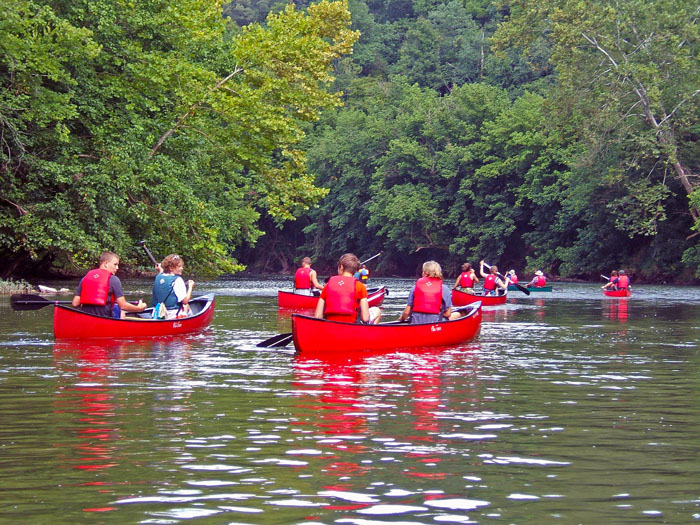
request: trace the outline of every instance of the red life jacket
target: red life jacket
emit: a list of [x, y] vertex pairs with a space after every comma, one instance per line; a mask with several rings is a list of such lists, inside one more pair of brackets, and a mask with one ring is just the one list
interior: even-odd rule
[[356, 286], [356, 278], [349, 276], [342, 276], [338, 275], [330, 278], [326, 286], [326, 295], [324, 313], [329, 314], [340, 314], [349, 315], [357, 313]]
[[546, 284], [546, 277], [544, 276], [537, 276], [537, 281], [536, 279], [535, 286], [538, 287], [544, 287]]
[[630, 283], [629, 278], [627, 275], [623, 275], [618, 277], [618, 281], [617, 285], [619, 289], [624, 290], [628, 288]]
[[487, 291], [491, 291], [495, 289], [496, 287], [496, 282], [497, 276], [493, 274], [489, 274], [484, 280], [483, 289]]
[[423, 277], [416, 282], [414, 293], [414, 298], [412, 310], [416, 312], [427, 313], [440, 313], [442, 302], [442, 280], [437, 278]]
[[510, 278], [510, 282], [514, 284], [516, 284], [518, 283], [518, 279], [517, 275], [512, 275]]
[[311, 288], [311, 282], [310, 277], [311, 267], [302, 267], [296, 270], [294, 281], [294, 285], [296, 289], [307, 289]]
[[462, 272], [460, 276], [460, 286], [464, 288], [471, 288], [474, 284], [473, 280], [471, 276], [471, 272]]
[[88, 272], [82, 281], [81, 287], [80, 298], [81, 304], [87, 304], [103, 306], [107, 305], [109, 290], [109, 280], [112, 275], [110, 271], [102, 269], [95, 269]]

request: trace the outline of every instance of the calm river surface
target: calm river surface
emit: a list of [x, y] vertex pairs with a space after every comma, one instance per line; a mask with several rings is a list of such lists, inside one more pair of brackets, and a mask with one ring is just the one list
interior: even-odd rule
[[[290, 331], [290, 313], [277, 309], [276, 289], [289, 287], [291, 279], [268, 278], [197, 283], [196, 292], [216, 292], [216, 314], [210, 328], [200, 335], [148, 341], [55, 342], [52, 333], [52, 307], [26, 312], [13, 312], [5, 295], [0, 298], [0, 523], [75, 523], [350, 524], [575, 523], [688, 523], [700, 520], [700, 288], [635, 286], [631, 299], [603, 298], [599, 285], [556, 283], [553, 293], [511, 293], [508, 305], [485, 309], [480, 337], [459, 347], [370, 355], [350, 361], [340, 358], [313, 360], [295, 355], [293, 348], [259, 349], [255, 344], [277, 333]], [[387, 317], [394, 318], [402, 308], [413, 280], [373, 279], [371, 285], [386, 284], [391, 292], [383, 307]], [[150, 298], [150, 282], [126, 282], [127, 299]]]

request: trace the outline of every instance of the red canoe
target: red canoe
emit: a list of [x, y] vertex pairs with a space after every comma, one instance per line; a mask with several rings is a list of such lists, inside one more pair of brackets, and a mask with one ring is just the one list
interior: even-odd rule
[[624, 289], [622, 290], [603, 290], [605, 296], [612, 297], [630, 297], [632, 292], [628, 289]]
[[189, 303], [193, 313], [191, 317], [171, 320], [151, 320], [152, 307], [147, 309], [142, 313], [122, 319], [107, 318], [86, 313], [72, 307], [56, 304], [54, 310], [54, 318], [53, 325], [55, 339], [115, 338], [149, 337], [175, 335], [200, 331], [211, 323], [214, 313], [214, 294], [209, 294], [192, 299]]
[[413, 324], [394, 322], [369, 325], [331, 321], [299, 314], [292, 314], [292, 331], [294, 344], [298, 352], [348, 352], [364, 350], [390, 350], [399, 348], [448, 346], [463, 343], [475, 337], [480, 328], [482, 316], [480, 303], [475, 303], [465, 317], [456, 320], [437, 323]]
[[476, 302], [481, 300], [482, 306], [492, 306], [505, 304], [507, 299], [507, 293], [502, 295], [492, 296], [475, 295], [460, 291], [461, 290], [452, 290], [452, 302], [453, 306], [462, 306]]
[[[318, 296], [308, 296], [297, 294], [291, 292], [278, 290], [278, 305], [280, 308], [301, 309], [315, 309], [319, 298]], [[372, 288], [368, 289], [368, 301], [370, 307], [381, 305], [385, 297], [388, 293], [385, 286], [377, 288]]]

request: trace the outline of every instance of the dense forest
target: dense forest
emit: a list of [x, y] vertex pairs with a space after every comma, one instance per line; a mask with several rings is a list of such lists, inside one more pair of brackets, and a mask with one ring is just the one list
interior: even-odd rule
[[202, 0], [136, 3], [113, 0], [12, 0], [0, 16], [3, 38], [0, 42], [0, 277], [81, 272], [106, 248], [119, 252], [128, 268], [149, 266], [136, 243], [145, 238], [154, 253], [181, 252], [191, 270], [210, 275], [247, 269], [262, 272], [291, 271], [302, 256], [311, 255], [319, 272], [331, 272], [339, 255], [349, 250], [363, 257], [382, 251], [371, 270], [379, 274], [413, 276], [423, 260], [436, 259], [452, 276], [462, 262], [484, 259], [528, 273], [538, 269], [563, 278], [590, 278], [622, 266], [637, 280], [687, 282], [700, 278], [700, 181], [699, 174], [700, 46], [697, 2], [678, 1], [470, 0], [356, 0], [291, 4], [262, 0], [235, 0], [224, 5]]

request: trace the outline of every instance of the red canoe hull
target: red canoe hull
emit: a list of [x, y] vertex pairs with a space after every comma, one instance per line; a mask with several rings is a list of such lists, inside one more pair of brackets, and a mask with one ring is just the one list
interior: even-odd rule
[[482, 306], [493, 306], [505, 304], [507, 299], [507, 294], [496, 296], [486, 296], [469, 294], [458, 290], [452, 290], [452, 302], [453, 306], [462, 306], [476, 302], [481, 300]]
[[207, 327], [213, 319], [215, 302], [213, 293], [190, 300], [190, 304], [195, 314], [186, 318], [170, 320], [157, 320], [138, 318], [115, 319], [102, 317], [85, 313], [81, 311], [67, 306], [55, 305], [53, 325], [55, 339], [130, 338], [168, 336], [190, 333], [200, 331]]
[[[280, 308], [301, 309], [315, 309], [320, 297], [301, 295], [286, 291], [278, 290], [278, 305]], [[368, 289], [368, 301], [370, 307], [381, 305], [387, 293], [385, 287]]]
[[345, 352], [389, 350], [401, 348], [435, 347], [461, 344], [474, 338], [480, 329], [482, 317], [480, 304], [475, 304], [473, 309], [468, 315], [457, 320], [447, 322], [422, 324], [392, 323], [369, 325], [335, 322], [298, 314], [292, 314], [292, 330], [294, 343], [298, 352], [320, 352], [337, 354]]
[[631, 293], [629, 289], [625, 289], [623, 290], [603, 290], [605, 296], [612, 297], [630, 297]]

